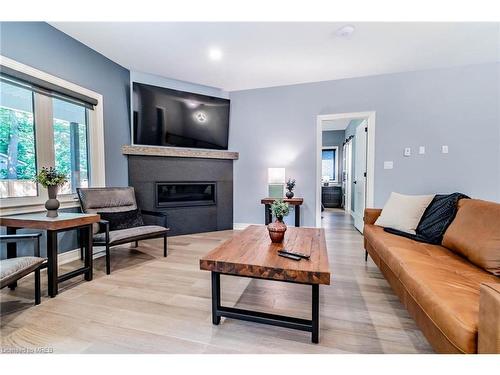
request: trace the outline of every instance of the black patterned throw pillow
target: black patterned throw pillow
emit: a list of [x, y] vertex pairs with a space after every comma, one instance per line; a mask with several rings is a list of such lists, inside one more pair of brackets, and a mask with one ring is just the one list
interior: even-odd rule
[[442, 195], [436, 195], [435, 197], [424, 213], [416, 229], [417, 234], [427, 239], [429, 243], [440, 244], [446, 230], [456, 216], [458, 201], [461, 199], [468, 199], [469, 197], [461, 193], [452, 193], [454, 194]]
[[118, 212], [98, 212], [102, 220], [107, 220], [109, 223], [109, 230], [111, 231], [130, 228], [136, 227], [145, 225], [141, 214], [139, 210], [135, 208], [135, 210], [124, 211]]

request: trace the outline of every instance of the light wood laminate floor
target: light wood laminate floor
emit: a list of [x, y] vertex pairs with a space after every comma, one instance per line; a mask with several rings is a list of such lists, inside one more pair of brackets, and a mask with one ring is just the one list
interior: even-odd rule
[[[23, 278], [14, 292], [5, 287], [1, 292], [1, 346], [3, 351], [19, 348], [46, 348], [56, 353], [431, 353], [432, 349], [372, 261], [365, 263], [362, 236], [353, 228], [351, 217], [338, 210], [328, 210], [323, 213], [332, 277], [332, 285], [320, 287], [320, 344], [311, 344], [309, 333], [223, 318], [220, 326], [212, 326], [211, 319], [210, 273], [199, 270], [199, 258], [216, 246], [233, 235], [233, 231], [226, 231], [174, 237], [169, 239], [169, 257], [162, 258], [162, 240], [143, 241], [136, 250], [125, 246], [112, 249], [112, 275], [105, 275], [103, 258], [96, 259], [94, 279], [91, 283], [73, 279], [62, 284], [59, 295], [53, 299], [47, 298], [46, 279], [42, 278], [43, 296], [41, 306], [33, 306], [33, 276]], [[311, 288], [300, 285], [234, 277], [222, 276], [222, 303], [310, 319]], [[78, 262], [60, 267], [66, 269], [77, 266]]]

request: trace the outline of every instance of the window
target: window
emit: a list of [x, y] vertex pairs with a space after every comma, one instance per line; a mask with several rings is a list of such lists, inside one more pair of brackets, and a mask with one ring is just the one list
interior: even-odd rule
[[337, 161], [338, 147], [330, 147], [322, 149], [322, 182], [336, 182], [338, 181], [337, 177], [338, 173], [337, 166]]
[[32, 91], [2, 82], [0, 82], [0, 198], [21, 197], [38, 196], [37, 187], [33, 180], [37, 170], [35, 140], [35, 131], [33, 109], [33, 95]]
[[104, 186], [104, 154], [102, 119], [102, 97], [98, 94], [14, 61], [1, 56], [2, 73], [0, 77], [0, 211], [4, 213], [15, 207], [24, 207], [24, 211], [38, 209], [37, 205], [42, 205], [47, 198], [47, 191], [32, 181], [36, 174], [42, 167], [54, 167], [67, 175], [68, 182], [59, 189], [60, 200], [63, 206], [75, 205], [75, 194], [77, 187]]
[[76, 187], [89, 187], [87, 137], [87, 108], [57, 99], [53, 99], [53, 125], [55, 164], [56, 169], [65, 173], [68, 178], [68, 182], [58, 190], [60, 194], [70, 194], [76, 192]]

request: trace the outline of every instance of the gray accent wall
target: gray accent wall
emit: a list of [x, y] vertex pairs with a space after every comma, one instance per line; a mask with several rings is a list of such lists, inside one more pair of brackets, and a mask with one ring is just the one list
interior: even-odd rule
[[[230, 148], [240, 152], [240, 159], [234, 162], [234, 214], [236, 223], [262, 223], [260, 199], [266, 195], [267, 167], [286, 167], [287, 177], [294, 177], [297, 181], [296, 196], [305, 198], [302, 223], [307, 226], [315, 226], [316, 170], [316, 116], [322, 114], [376, 111], [375, 156], [375, 207], [382, 207], [391, 191], [413, 194], [442, 193], [460, 191], [474, 197], [496, 201], [500, 201], [500, 175], [499, 84], [500, 64], [496, 63], [453, 68], [403, 73], [231, 92], [231, 117]], [[394, 161], [394, 170], [383, 170], [383, 161]], [[413, 155], [408, 158], [403, 156], [403, 147], [411, 147]], [[441, 145], [449, 145], [449, 154], [440, 154]], [[420, 145], [426, 146], [426, 155], [416, 154]]]
[[[106, 186], [127, 186], [128, 182], [127, 158], [121, 153], [121, 145], [130, 143], [129, 100], [129, 71], [95, 51], [44, 22], [0, 22], [0, 54], [4, 56], [92, 90], [103, 95]], [[59, 234], [59, 252], [63, 252], [77, 248], [77, 241], [74, 231]], [[21, 246], [18, 254], [32, 254], [32, 249], [28, 246]], [[5, 246], [1, 245], [1, 258], [5, 257]], [[45, 236], [42, 240], [42, 253], [45, 254]]]
[[128, 182], [127, 171], [127, 159], [121, 152], [121, 145], [130, 143], [129, 96], [129, 71], [90, 48], [44, 22], [0, 22], [0, 54], [17, 61], [97, 92], [103, 96], [106, 185], [111, 186], [126, 186]]

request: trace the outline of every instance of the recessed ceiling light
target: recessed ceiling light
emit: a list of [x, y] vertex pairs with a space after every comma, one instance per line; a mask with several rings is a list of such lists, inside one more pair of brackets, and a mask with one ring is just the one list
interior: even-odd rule
[[208, 54], [210, 59], [214, 61], [216, 61], [221, 60], [222, 56], [222, 51], [218, 48], [214, 47], [209, 49], [209, 53]]
[[341, 27], [335, 32], [335, 33], [337, 37], [346, 38], [351, 36], [355, 30], [355, 27], [352, 25], [345, 25]]

